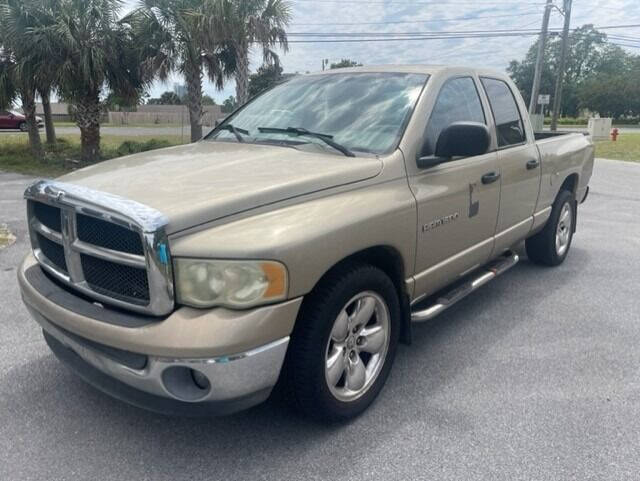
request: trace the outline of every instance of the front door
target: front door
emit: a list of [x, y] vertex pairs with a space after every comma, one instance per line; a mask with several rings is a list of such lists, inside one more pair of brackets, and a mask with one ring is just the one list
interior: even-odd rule
[[[492, 152], [480, 156], [456, 159], [421, 171], [409, 177], [410, 186], [417, 200], [418, 214], [415, 297], [431, 294], [465, 273], [486, 262], [491, 255], [498, 211], [500, 192], [500, 181], [483, 183], [483, 177], [492, 173], [499, 174], [497, 154]], [[487, 123], [475, 78], [464, 76], [450, 79], [443, 85], [433, 109], [426, 131], [421, 156], [433, 155], [438, 137], [442, 130], [455, 121], [469, 121]]]

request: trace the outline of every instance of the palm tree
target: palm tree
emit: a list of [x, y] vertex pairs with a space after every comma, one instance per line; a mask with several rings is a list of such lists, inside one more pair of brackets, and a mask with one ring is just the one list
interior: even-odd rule
[[18, 94], [15, 82], [13, 54], [8, 47], [2, 37], [5, 30], [1, 21], [2, 19], [0, 16], [0, 110], [8, 110], [13, 104]]
[[202, 137], [202, 82], [205, 74], [221, 89], [225, 77], [230, 76], [233, 70], [233, 59], [228, 49], [218, 43], [217, 37], [210, 29], [211, 25], [218, 25], [212, 17], [211, 3], [201, 0], [140, 0], [138, 8], [122, 21], [130, 24], [134, 30], [146, 70], [158, 76], [162, 81], [166, 81], [171, 73], [176, 70], [183, 74], [186, 82], [191, 131], [191, 141], [195, 142]]
[[278, 56], [271, 48], [278, 45], [286, 51], [288, 49], [287, 36], [285, 29], [291, 17], [291, 4], [286, 0], [212, 0], [217, 3], [220, 10], [220, 16], [224, 26], [224, 37], [232, 46], [236, 59], [236, 99], [240, 106], [248, 100], [249, 69], [249, 56], [251, 44], [257, 43], [262, 46], [264, 61], [268, 63], [278, 63]]
[[20, 98], [28, 129], [29, 142], [32, 155], [38, 158], [42, 158], [44, 154], [36, 119], [36, 92], [41, 66], [37, 58], [33, 55], [26, 37], [27, 33], [37, 25], [37, 18], [32, 13], [35, 6], [31, 0], [3, 0], [0, 4], [0, 31], [2, 31], [2, 63], [0, 83], [10, 88], [3, 95], [5, 103], [11, 103], [16, 95]]
[[130, 29], [117, 21], [122, 2], [118, 0], [58, 0], [50, 4], [52, 23], [34, 28], [29, 32], [30, 44], [37, 46], [37, 51], [58, 65], [57, 88], [62, 97], [73, 103], [76, 109], [76, 122], [81, 132], [81, 160], [87, 162], [94, 162], [100, 159], [100, 119], [102, 112], [101, 94], [105, 86], [123, 97], [136, 96], [145, 84], [138, 65]]
[[[59, 66], [48, 54], [48, 47], [37, 44], [31, 44], [30, 46], [32, 56], [36, 57], [36, 60], [40, 66], [37, 81], [37, 91], [42, 101], [47, 144], [51, 145], [55, 145], [56, 141], [56, 136], [51, 107], [51, 94], [55, 89], [55, 85], [58, 75]], [[59, 10], [59, 0], [37, 0], [32, 10], [32, 14], [36, 19], [37, 25], [41, 27], [50, 26], [55, 24], [54, 14]]]

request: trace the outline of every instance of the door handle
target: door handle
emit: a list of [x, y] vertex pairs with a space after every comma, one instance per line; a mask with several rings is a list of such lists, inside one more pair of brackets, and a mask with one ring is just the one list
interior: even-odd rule
[[496, 172], [491, 172], [482, 176], [482, 183], [486, 185], [486, 184], [490, 184], [496, 182], [499, 178], [500, 180], [500, 174]]
[[535, 159], [534, 159], [527, 161], [526, 166], [527, 170], [533, 170], [537, 168], [540, 164], [539, 160]]

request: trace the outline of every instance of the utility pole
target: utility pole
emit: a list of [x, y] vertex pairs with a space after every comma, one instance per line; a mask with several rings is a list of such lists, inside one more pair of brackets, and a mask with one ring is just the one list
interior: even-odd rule
[[551, 11], [553, 4], [553, 0], [547, 0], [544, 14], [541, 34], [539, 40], [538, 50], [531, 96], [529, 107], [529, 112], [531, 115], [536, 114], [538, 98], [540, 91], [540, 86], [542, 71], [544, 63], [544, 58], [547, 34]]
[[565, 74], [565, 67], [569, 44], [569, 33], [571, 17], [572, 0], [564, 0], [564, 23], [561, 55], [555, 89], [553, 110], [551, 126], [552, 131], [557, 131], [557, 124], [561, 103], [562, 92]]

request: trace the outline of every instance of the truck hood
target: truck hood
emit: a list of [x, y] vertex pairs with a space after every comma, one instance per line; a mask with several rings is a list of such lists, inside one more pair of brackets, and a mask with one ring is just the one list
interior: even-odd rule
[[382, 169], [382, 162], [376, 158], [349, 158], [333, 154], [313, 153], [277, 146], [202, 141], [194, 144], [147, 152], [103, 162], [61, 177], [60, 181], [75, 184], [140, 202], [161, 212], [169, 218], [167, 229], [169, 234], [240, 212], [307, 194], [368, 179], [378, 175]]

